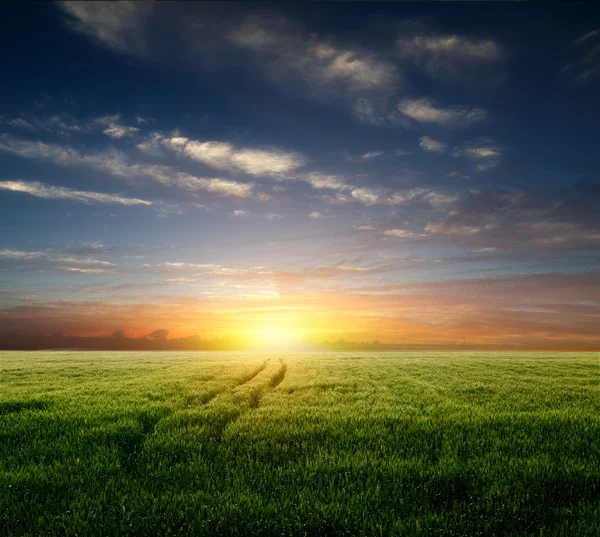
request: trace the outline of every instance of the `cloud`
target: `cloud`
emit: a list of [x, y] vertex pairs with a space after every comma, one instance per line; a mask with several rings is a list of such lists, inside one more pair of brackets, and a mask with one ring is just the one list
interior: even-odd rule
[[11, 153], [19, 156], [25, 158], [49, 160], [57, 164], [73, 164], [81, 161], [81, 157], [78, 152], [71, 148], [42, 142], [36, 142], [15, 138], [5, 134], [0, 137], [0, 151]]
[[317, 211], [312, 211], [309, 216], [313, 219], [318, 219], [323, 218], [323, 214]]
[[74, 267], [56, 267], [57, 270], [68, 272], [86, 274], [117, 274], [117, 272], [111, 270], [103, 269], [94, 269]]
[[306, 182], [316, 189], [347, 190], [351, 188], [345, 181], [344, 179], [338, 176], [325, 174], [318, 172], [310, 172], [310, 173], [298, 176], [294, 176], [298, 179]]
[[241, 217], [249, 215], [249, 212], [245, 210], [234, 210], [232, 214], [237, 217]]
[[427, 235], [420, 233], [412, 232], [407, 230], [401, 229], [389, 229], [384, 231], [384, 235], [402, 238], [409, 238], [407, 239], [423, 237]]
[[[597, 216], [597, 202], [582, 204], [574, 201], [578, 197], [576, 192], [547, 193], [543, 199], [524, 192], [514, 192], [497, 189], [471, 189], [463, 198], [454, 203], [453, 210], [447, 212], [444, 220], [428, 222], [425, 230], [443, 241], [451, 240], [453, 244], [481, 252], [488, 248], [492, 248], [506, 256], [511, 251], [513, 255], [530, 256], [536, 254], [564, 251], [600, 251], [600, 221]], [[581, 187], [581, 192], [588, 190]]]
[[379, 197], [377, 193], [371, 189], [365, 188], [357, 188], [351, 191], [351, 196], [362, 203], [367, 205], [371, 205], [376, 203], [379, 201]]
[[112, 124], [103, 131], [109, 137], [118, 139], [124, 137], [130, 137], [139, 132], [139, 128], [125, 126], [116, 124]]
[[312, 34], [306, 34], [291, 21], [283, 18], [269, 18], [253, 16], [227, 34], [228, 42], [253, 54], [254, 60], [271, 80], [285, 89], [301, 90], [310, 98], [335, 104], [343, 103], [361, 121], [373, 124], [385, 123], [386, 98], [397, 89], [401, 82], [401, 76], [395, 65], [390, 61], [362, 48], [340, 45]]
[[125, 137], [131, 137], [139, 132], [140, 128], [123, 125], [118, 123], [120, 119], [120, 113], [112, 116], [108, 115], [97, 118], [91, 122], [94, 124], [104, 126], [103, 133], [114, 139], [119, 139]]
[[27, 117], [26, 119], [22, 117], [6, 120], [5, 123], [13, 127], [31, 132], [48, 132], [57, 133], [63, 135], [71, 135], [74, 133], [85, 134], [93, 132], [100, 128], [106, 135], [114, 139], [126, 137], [130, 137], [138, 133], [140, 129], [136, 127], [127, 126], [120, 123], [120, 114], [108, 115], [92, 118], [77, 118], [65, 113], [45, 117], [35, 116]]
[[282, 19], [267, 19], [254, 16], [249, 18], [239, 27], [229, 33], [228, 38], [234, 44], [260, 54], [264, 55], [265, 68], [270, 76], [277, 79], [286, 75], [298, 79], [309, 86], [311, 91], [322, 93], [334, 92], [357, 93], [365, 90], [390, 88], [395, 84], [397, 75], [396, 70], [390, 62], [377, 58], [374, 54], [356, 49], [339, 47], [328, 41], [306, 35], [291, 29], [289, 21]]
[[106, 47], [117, 51], [141, 56], [145, 56], [147, 52], [147, 45], [145, 27], [146, 20], [153, 10], [152, 3], [123, 1], [117, 2], [100, 1], [96, 2], [85, 2], [65, 1], [58, 4], [61, 9], [68, 15], [67, 23], [73, 30], [86, 36]]
[[363, 154], [360, 158], [364, 160], [371, 160], [378, 157], [383, 155], [385, 151], [371, 151]]
[[87, 274], [116, 274], [114, 263], [93, 258], [85, 257], [76, 254], [63, 251], [26, 251], [10, 249], [2, 249], [0, 252], [0, 269], [6, 267], [13, 271], [17, 270], [21, 271], [25, 270], [42, 271], [56, 271]]
[[403, 99], [398, 105], [398, 110], [402, 113], [418, 122], [423, 123], [437, 124], [449, 127], [466, 127], [483, 121], [488, 118], [488, 113], [484, 110], [480, 108], [473, 108], [465, 106], [453, 106], [445, 108], [440, 108], [431, 100], [427, 98], [422, 98], [418, 99]]
[[441, 34], [419, 21], [409, 21], [400, 25], [400, 36], [396, 42], [396, 51], [399, 58], [428, 73], [431, 77], [448, 82], [467, 85], [475, 83], [488, 85], [497, 83], [502, 79], [502, 75], [497, 69], [498, 64], [506, 60], [506, 55], [499, 44], [491, 39], [484, 39], [453, 34]]
[[600, 29], [596, 29], [582, 35], [573, 42], [569, 48], [569, 63], [561, 69], [560, 74], [564, 77], [572, 80], [577, 83], [584, 83], [600, 75]]
[[464, 157], [478, 162], [475, 167], [476, 171], [481, 172], [494, 168], [500, 163], [503, 151], [500, 147], [493, 145], [489, 139], [484, 139], [467, 144], [464, 148], [456, 148], [451, 153], [453, 157]]
[[454, 225], [449, 223], [437, 224], [431, 223], [426, 226], [425, 230], [430, 233], [434, 234], [451, 235], [449, 236], [458, 235], [471, 235], [480, 232], [482, 228], [474, 226], [460, 225]]
[[30, 182], [18, 180], [0, 181], [0, 190], [6, 190], [16, 192], [25, 193], [37, 197], [47, 199], [64, 199], [86, 203], [98, 203], [117, 204], [129, 206], [136, 205], [142, 205], [151, 206], [152, 202], [140, 199], [87, 191], [83, 191], [75, 190], [64, 187], [48, 185], [36, 181]]
[[425, 194], [422, 197], [423, 200], [430, 204], [433, 208], [437, 209], [445, 207], [456, 202], [459, 198], [459, 196], [455, 196], [449, 195], [445, 193], [437, 191], [430, 191]]
[[447, 144], [434, 140], [428, 136], [422, 136], [420, 139], [420, 146], [424, 151], [429, 152], [433, 152], [441, 154], [445, 153], [447, 148]]
[[182, 137], [172, 137], [161, 140], [164, 146], [178, 153], [217, 169], [242, 172], [255, 176], [274, 175], [284, 175], [304, 165], [305, 161], [303, 156], [294, 152], [287, 152], [276, 149], [239, 148], [225, 142], [209, 141], [201, 142]]
[[80, 166], [86, 166], [129, 181], [136, 178], [150, 179], [166, 186], [172, 186], [194, 192], [203, 191], [228, 196], [242, 197], [246, 198], [255, 196], [259, 199], [267, 199], [254, 192], [255, 184], [226, 179], [216, 178], [197, 177], [187, 173], [174, 170], [167, 166], [140, 163], [130, 164], [125, 154], [114, 149], [103, 152], [84, 155], [75, 149], [67, 146], [28, 141], [14, 138], [4, 135], [0, 140], [0, 151], [8, 152], [26, 158], [49, 161], [59, 165]]

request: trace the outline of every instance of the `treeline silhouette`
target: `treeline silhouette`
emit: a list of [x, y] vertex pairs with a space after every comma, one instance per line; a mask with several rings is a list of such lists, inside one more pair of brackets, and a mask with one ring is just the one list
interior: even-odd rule
[[[0, 335], [0, 350], [93, 350], [116, 351], [191, 351], [248, 350], [254, 348], [239, 340], [231, 339], [203, 339], [198, 335], [176, 338], [169, 338], [169, 330], [159, 329], [141, 337], [129, 337], [121, 330], [116, 330], [111, 335], [93, 337], [66, 335], [55, 333], [51, 335], [29, 334], [10, 334]], [[573, 346], [566, 342], [562, 345], [555, 343], [548, 347], [532, 346], [483, 345], [459, 343], [430, 344], [426, 343], [412, 344], [385, 344], [377, 341], [367, 342], [354, 342], [341, 339], [333, 342], [316, 343], [308, 341], [292, 350], [374, 351], [423, 350], [537, 350], [599, 351], [598, 347]]]

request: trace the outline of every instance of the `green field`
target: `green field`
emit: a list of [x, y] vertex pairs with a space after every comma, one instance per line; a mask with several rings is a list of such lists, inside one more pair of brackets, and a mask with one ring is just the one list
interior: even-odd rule
[[600, 358], [599, 353], [495, 353], [443, 352], [258, 354], [254, 353], [88, 353], [56, 352], [0, 352], [0, 536], [51, 535], [80, 536], [153, 535], [325, 535], [600, 536]]

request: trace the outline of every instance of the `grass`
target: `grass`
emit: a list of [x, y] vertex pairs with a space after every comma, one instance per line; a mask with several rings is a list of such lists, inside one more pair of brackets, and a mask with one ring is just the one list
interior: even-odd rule
[[145, 535], [307, 535], [600, 536], [600, 356], [596, 353], [310, 353], [298, 354], [202, 353], [0, 352], [0, 536], [69, 535], [90, 536]]

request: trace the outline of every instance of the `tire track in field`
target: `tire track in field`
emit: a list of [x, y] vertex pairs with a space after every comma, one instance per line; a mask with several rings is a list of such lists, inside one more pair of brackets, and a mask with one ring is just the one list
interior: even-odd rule
[[[222, 438], [225, 428], [249, 411], [259, 408], [261, 401], [265, 395], [280, 385], [285, 378], [287, 367], [282, 356], [279, 360], [280, 365], [278, 369], [272, 374], [267, 383], [255, 387], [237, 401], [236, 402], [234, 393], [234, 402], [237, 411], [228, 418], [221, 426], [219, 432], [219, 437]], [[260, 373], [266, 369], [269, 359], [266, 359], [263, 363], [263, 367], [245, 383], [239, 385], [238, 388], [246, 385], [252, 380], [256, 378]], [[247, 407], [240, 405], [235, 403], [247, 403]]]
[[[123, 470], [133, 476], [139, 477], [143, 476], [145, 464], [152, 459], [152, 448], [149, 439], [156, 434], [164, 434], [164, 431], [159, 431], [159, 423], [173, 418], [182, 411], [185, 418], [187, 412], [192, 412], [188, 417], [190, 422], [183, 422], [199, 428], [198, 445], [203, 445], [207, 453], [217, 454], [223, 441], [226, 429], [240, 418], [260, 406], [262, 398], [279, 386], [286, 379], [287, 365], [281, 356], [277, 363], [268, 358], [256, 367], [223, 390], [211, 391], [198, 398], [192, 407], [185, 407], [179, 410], [165, 409], [161, 412], [152, 414], [144, 412], [135, 418], [142, 429], [119, 440], [118, 447]], [[178, 426], [176, 424], [169, 435], [177, 437]], [[174, 461], [181, 455], [174, 451], [172, 456]]]
[[287, 369], [287, 365], [284, 363], [282, 358], [279, 359], [281, 365], [279, 369], [276, 373], [271, 379], [270, 383], [270, 387], [274, 389], [284, 380]]
[[262, 399], [268, 391], [276, 388], [285, 378], [287, 370], [287, 365], [283, 362], [283, 358], [279, 358], [280, 366], [276, 372], [271, 376], [267, 385], [258, 387], [250, 393], [250, 408], [258, 408]]
[[249, 373], [238, 380], [238, 386], [241, 386], [251, 381], [263, 371], [265, 370], [270, 359], [267, 358], [257, 367]]
[[[149, 437], [156, 433], [159, 423], [165, 419], [177, 414], [178, 410], [170, 410], [153, 416], [146, 412], [137, 415], [136, 420], [140, 426], [141, 431], [127, 436], [117, 442], [122, 465], [126, 472], [135, 473], [138, 468], [138, 457], [143, 453]], [[200, 395], [190, 395], [185, 397], [183, 411], [195, 408], [206, 408], [214, 399], [250, 382], [266, 369], [270, 359], [267, 358], [255, 368], [237, 380], [233, 386], [226, 387], [220, 390], [212, 390]], [[236, 409], [235, 413], [224, 416], [215, 416], [213, 423], [217, 432], [216, 436], [221, 437], [223, 431], [229, 422], [237, 419], [240, 412]], [[252, 393], [251, 394], [250, 408], [253, 406]]]

